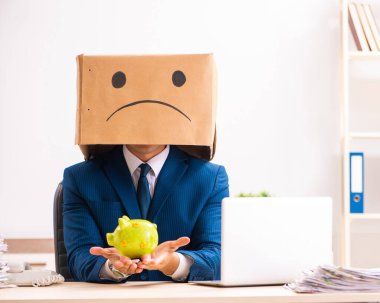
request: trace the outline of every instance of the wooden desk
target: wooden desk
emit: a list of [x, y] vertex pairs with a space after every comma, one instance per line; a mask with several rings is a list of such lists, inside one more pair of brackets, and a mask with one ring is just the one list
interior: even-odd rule
[[96, 303], [103, 303], [107, 302], [114, 303], [120, 302], [135, 303], [151, 302], [152, 303], [187, 303], [192, 302], [201, 303], [205, 302], [209, 303], [214, 302], [223, 303], [227, 302], [231, 303], [252, 302], [268, 303], [309, 302], [380, 302], [380, 293], [364, 293], [316, 294], [296, 294], [279, 286], [221, 288], [195, 285], [183, 283], [159, 282], [140, 282], [121, 284], [99, 284], [67, 282], [62, 284], [36, 288], [30, 287], [24, 287], [4, 289], [0, 289], [0, 302], [41, 302], [48, 303], [52, 302], [59, 303], [67, 302]]

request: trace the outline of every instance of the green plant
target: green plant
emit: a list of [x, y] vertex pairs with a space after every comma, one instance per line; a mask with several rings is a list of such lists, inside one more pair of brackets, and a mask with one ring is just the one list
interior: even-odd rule
[[241, 192], [235, 196], [238, 197], [270, 197], [271, 195], [266, 191], [261, 191], [257, 193], [247, 193]]

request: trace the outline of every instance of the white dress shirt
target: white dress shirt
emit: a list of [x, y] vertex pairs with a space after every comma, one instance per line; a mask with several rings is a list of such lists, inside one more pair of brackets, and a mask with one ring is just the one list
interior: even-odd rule
[[[170, 147], [168, 144], [165, 149], [160, 153], [146, 162], [151, 168], [151, 169], [146, 176], [149, 184], [149, 188], [151, 199], [153, 196], [155, 187], [158, 176], [167, 158], [169, 153]], [[125, 145], [123, 147], [123, 154], [132, 177], [133, 183], [137, 192], [138, 179], [139, 180], [141, 169], [139, 166], [144, 163], [145, 163], [133, 154], [127, 149]]]
[[[160, 153], [146, 162], [151, 168], [151, 169], [146, 176], [149, 184], [149, 189], [151, 197], [153, 197], [154, 192], [158, 176], [169, 154], [170, 148], [168, 144], [165, 149]], [[128, 150], [128, 149], [124, 144], [123, 149], [123, 153], [133, 181], [134, 186], [137, 192], [138, 179], [139, 180], [141, 170], [139, 166], [144, 163], [145, 163]], [[178, 281], [182, 281], [186, 280], [193, 262], [191, 258], [186, 256], [180, 253], [176, 253], [179, 257], [179, 265], [177, 269], [171, 276], [172, 279]], [[100, 273], [100, 278], [103, 279], [122, 280], [123, 278], [116, 277], [109, 267], [109, 261], [108, 259], [102, 267]]]

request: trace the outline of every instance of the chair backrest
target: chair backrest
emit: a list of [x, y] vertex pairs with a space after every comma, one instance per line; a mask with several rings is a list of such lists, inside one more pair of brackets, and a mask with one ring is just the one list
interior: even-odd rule
[[55, 262], [56, 272], [62, 275], [65, 279], [65, 281], [74, 281], [69, 271], [67, 260], [67, 254], [66, 249], [64, 245], [63, 222], [63, 188], [62, 183], [59, 183], [54, 196], [53, 216], [54, 228], [54, 238], [55, 258]]

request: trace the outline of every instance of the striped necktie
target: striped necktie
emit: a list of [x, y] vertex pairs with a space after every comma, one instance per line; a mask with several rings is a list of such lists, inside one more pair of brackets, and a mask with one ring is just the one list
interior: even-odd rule
[[137, 194], [138, 200], [141, 214], [143, 219], [146, 219], [151, 200], [151, 198], [149, 188], [149, 184], [146, 176], [151, 169], [151, 168], [148, 164], [144, 163], [139, 166], [141, 168], [139, 180], [138, 179]]

